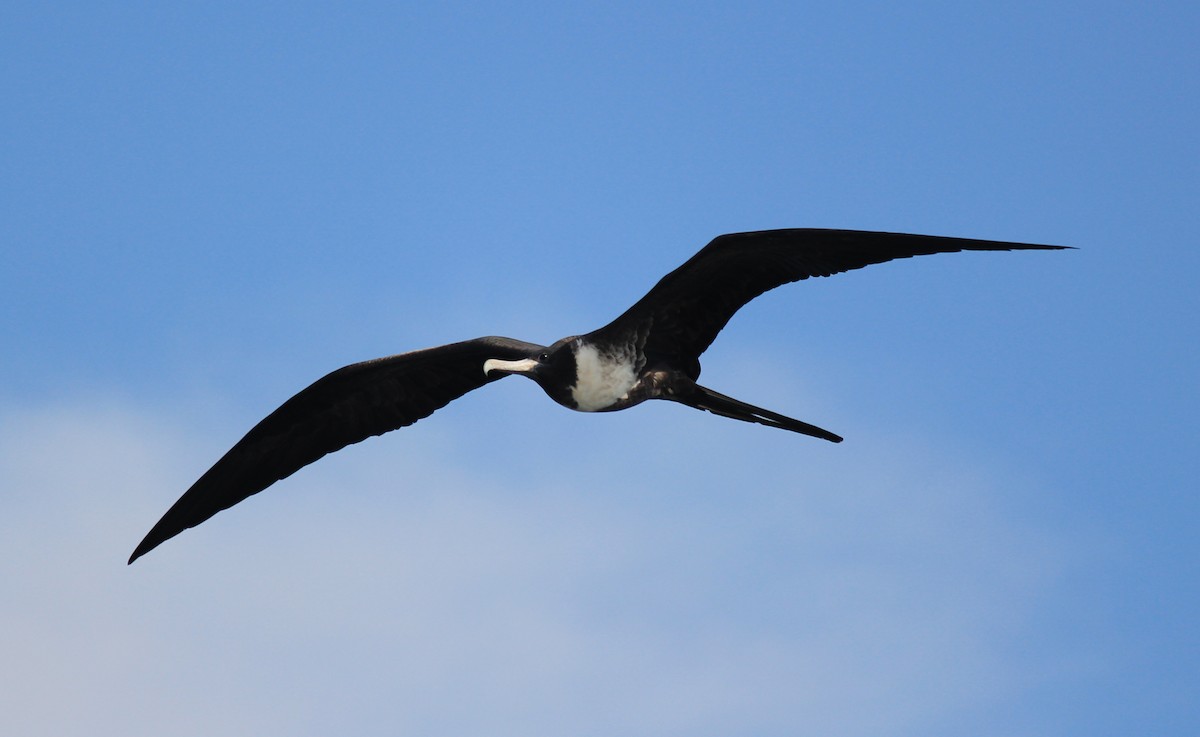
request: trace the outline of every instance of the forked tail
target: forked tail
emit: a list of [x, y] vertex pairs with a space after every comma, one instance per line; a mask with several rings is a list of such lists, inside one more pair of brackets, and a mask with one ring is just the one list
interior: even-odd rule
[[842, 442], [842, 437], [811, 424], [781, 415], [777, 413], [745, 403], [696, 384], [693, 392], [662, 398], [669, 398], [695, 408], [708, 411], [721, 416], [787, 430], [837, 443]]

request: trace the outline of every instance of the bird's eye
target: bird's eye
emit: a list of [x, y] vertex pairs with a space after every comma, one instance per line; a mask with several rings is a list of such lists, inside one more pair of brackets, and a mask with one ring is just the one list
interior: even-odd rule
[[538, 357], [538, 362], [545, 363], [549, 361], [550, 355], [548, 352], [541, 352]]

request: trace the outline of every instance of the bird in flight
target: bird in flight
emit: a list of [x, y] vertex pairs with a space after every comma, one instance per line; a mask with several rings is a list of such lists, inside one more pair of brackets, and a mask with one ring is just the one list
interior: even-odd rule
[[466, 393], [509, 375], [521, 375], [536, 381], [551, 399], [574, 411], [595, 412], [622, 410], [650, 399], [670, 400], [718, 415], [841, 443], [842, 437], [814, 425], [736, 400], [695, 383], [701, 372], [699, 358], [739, 308], [770, 289], [807, 278], [827, 276], [900, 258], [963, 251], [1057, 250], [1067, 247], [922, 235], [829, 229], [784, 229], [721, 235], [660, 281], [646, 295], [608, 325], [587, 334], [563, 338], [547, 346], [501, 337], [484, 337], [352, 364], [330, 373], [291, 398], [255, 426], [183, 494], [131, 553], [130, 563], [167, 540], [347, 445], [413, 424]]

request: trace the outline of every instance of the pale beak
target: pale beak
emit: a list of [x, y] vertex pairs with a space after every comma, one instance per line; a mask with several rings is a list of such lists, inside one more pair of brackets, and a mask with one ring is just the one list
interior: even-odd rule
[[531, 358], [527, 358], [513, 361], [508, 361], [497, 359], [489, 359], [484, 362], [483, 369], [485, 375], [490, 375], [491, 372], [496, 371], [502, 372], [505, 374], [530, 373], [540, 365], [539, 362]]

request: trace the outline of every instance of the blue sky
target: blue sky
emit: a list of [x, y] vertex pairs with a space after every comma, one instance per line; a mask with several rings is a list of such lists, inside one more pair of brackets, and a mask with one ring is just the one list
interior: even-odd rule
[[[1042, 3], [602, 4], [8, 3], [0, 18], [0, 341], [0, 690], [5, 734], [722, 735], [1191, 735], [1200, 716], [1197, 465], [1197, 204], [1200, 200], [1199, 12], [1190, 4]], [[502, 381], [405, 430], [344, 450], [125, 567], [126, 556], [161, 512], [257, 420], [322, 373], [353, 361], [494, 333], [544, 343], [603, 325], [718, 233], [798, 226], [859, 228], [1074, 245], [1077, 252], [945, 255], [890, 264], [775, 290], [740, 312], [704, 358], [706, 385], [845, 435], [839, 446], [659, 403], [600, 417], [562, 411], [528, 381]]]

